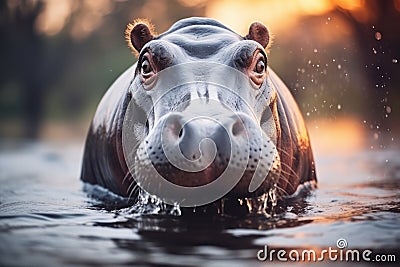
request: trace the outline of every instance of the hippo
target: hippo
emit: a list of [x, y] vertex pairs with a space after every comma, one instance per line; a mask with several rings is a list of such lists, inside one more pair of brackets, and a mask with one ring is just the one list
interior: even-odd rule
[[87, 135], [81, 171], [81, 180], [87, 183], [99, 185], [118, 195], [131, 199], [137, 199], [140, 191], [155, 195], [167, 204], [178, 204], [184, 207], [207, 206], [222, 200], [258, 198], [270, 194], [272, 189], [276, 198], [281, 199], [295, 194], [300, 186], [306, 184], [316, 184], [315, 164], [307, 130], [299, 108], [287, 87], [268, 65], [267, 49], [270, 39], [269, 31], [263, 24], [256, 22], [250, 25], [247, 35], [241, 36], [219, 22], [209, 18], [192, 17], [180, 20], [163, 33], [156, 36], [152, 25], [146, 20], [135, 20], [126, 27], [126, 39], [130, 48], [139, 59], [113, 83], [100, 102]]

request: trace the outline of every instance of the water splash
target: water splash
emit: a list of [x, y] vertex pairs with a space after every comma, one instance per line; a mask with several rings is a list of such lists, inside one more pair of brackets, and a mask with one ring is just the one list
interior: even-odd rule
[[[168, 214], [168, 213], [171, 208], [168, 208], [166, 204], [159, 198], [157, 196], [151, 195], [146, 192], [143, 190], [139, 190], [137, 201], [130, 209], [129, 207], [128, 213], [135, 215], [139, 215], [160, 214]], [[174, 207], [172, 209], [176, 207], [174, 205]]]
[[[277, 197], [276, 184], [274, 184], [274, 186], [266, 193], [258, 197], [254, 198], [244, 198], [244, 202], [246, 205], [248, 209], [250, 214], [265, 215], [263, 216], [269, 217], [273, 217], [276, 215], [275, 212], [275, 208], [277, 205], [278, 198]], [[243, 200], [239, 200], [239, 202], [243, 202]]]
[[[144, 191], [145, 190], [140, 190], [135, 204], [125, 210], [128, 217], [134, 217], [144, 215], [165, 215], [180, 216], [183, 214], [179, 203], [174, 203], [174, 205], [169, 205], [165, 203], [159, 198]], [[276, 207], [278, 202], [276, 184], [274, 184], [269, 191], [258, 197], [246, 198], [241, 198], [237, 199], [240, 205], [246, 205], [249, 212], [249, 214], [260, 215], [270, 218], [276, 216]], [[225, 216], [225, 199], [220, 199], [217, 203], [217, 214], [221, 216]], [[196, 207], [192, 209], [195, 211]]]
[[174, 204], [169, 212], [170, 215], [177, 216], [181, 216], [182, 212], [181, 213], [180, 205], [178, 203], [174, 203]]
[[277, 205], [277, 201], [278, 201], [276, 189], [276, 185], [275, 183], [274, 187], [272, 187], [269, 191], [268, 195], [271, 203], [271, 212], [270, 210], [271, 215], [274, 215], [275, 213], [275, 208]]
[[143, 190], [140, 190], [138, 196], [137, 202], [131, 207], [127, 209], [127, 213], [133, 216], [148, 215], [164, 215], [181, 216], [182, 212], [179, 203], [174, 203], [174, 205], [169, 205], [165, 203], [158, 197], [150, 194]]
[[221, 199], [219, 202], [219, 206], [217, 208], [217, 212], [218, 214], [223, 216], [225, 213], [225, 199]]

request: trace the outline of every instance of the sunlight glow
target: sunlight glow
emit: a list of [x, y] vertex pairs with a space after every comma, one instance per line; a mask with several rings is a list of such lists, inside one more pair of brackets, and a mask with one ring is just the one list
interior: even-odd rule
[[206, 16], [214, 17], [231, 27], [238, 32], [243, 34], [247, 32], [248, 25], [255, 21], [259, 21], [267, 25], [273, 31], [280, 31], [291, 26], [294, 23], [303, 15], [314, 15], [321, 14], [328, 11], [334, 7], [329, 0], [322, 0], [318, 1], [308, 0], [303, 1], [299, 0], [287, 1], [269, 1], [257, 0], [255, 1], [239, 0], [233, 2], [228, 0], [217, 0], [209, 2], [206, 8]]
[[87, 0], [83, 1], [71, 0], [60, 0], [56, 1], [50, 0], [43, 0], [42, 2], [44, 6], [43, 10], [39, 15], [35, 23], [35, 28], [39, 33], [51, 36], [59, 33], [73, 17], [71, 30], [71, 34], [74, 39], [81, 39], [85, 37], [100, 26], [104, 16], [108, 14], [112, 11], [113, 3], [111, 0]]
[[365, 147], [365, 143], [366, 139], [364, 130], [361, 121], [355, 118], [348, 117], [344, 118], [339, 118], [332, 121], [325, 119], [316, 120], [308, 123], [308, 128], [313, 147], [314, 153], [319, 155], [324, 154], [328, 154], [333, 151], [337, 151], [339, 150], [344, 154], [348, 152], [357, 151]]
[[335, 2], [339, 7], [350, 11], [355, 10], [362, 8], [365, 4], [365, 1], [363, 0], [336, 0]]
[[317, 15], [322, 14], [326, 12], [330, 9], [332, 8], [332, 6], [331, 1], [327, 0], [321, 0], [317, 1], [313, 0], [304, 0], [300, 1], [296, 1], [299, 6], [299, 10], [301, 13], [301, 11], [305, 13], [306, 14]]
[[252, 1], [244, 0], [231, 1], [227, 0], [216, 0], [214, 1], [206, 1], [205, 10], [206, 16], [212, 17], [217, 19], [241, 34], [247, 33], [248, 25], [255, 21], [261, 22], [268, 26], [273, 32], [283, 31], [291, 26], [300, 20], [302, 16], [309, 15], [321, 15], [329, 12], [333, 10], [337, 7], [348, 10], [355, 13], [357, 19], [364, 21], [370, 18], [369, 14], [366, 14], [366, 10], [363, 8], [364, 0], [292, 0], [288, 1], [276, 0], [265, 1], [261, 0], [256, 0]]
[[101, 24], [103, 20], [103, 17], [111, 12], [113, 8], [113, 2], [109, 0], [86, 0], [81, 3], [80, 11], [77, 15], [77, 18], [72, 25], [71, 34], [74, 39], [82, 39], [89, 35], [93, 31], [97, 29]]
[[49, 35], [54, 35], [60, 32], [63, 28], [69, 18], [70, 15], [76, 7], [76, 1], [62, 0], [54, 1], [48, 0], [44, 1], [44, 9], [37, 19], [35, 23], [35, 27], [38, 32]]
[[[238, 0], [234, 1], [226, 0], [179, 0], [180, 3], [190, 8], [194, 8], [199, 7], [204, 10], [204, 15], [219, 20], [237, 32], [243, 34], [247, 34], [248, 27], [252, 22], [257, 21], [261, 22], [268, 26], [272, 32], [281, 32], [289, 28], [300, 20], [302, 16], [317, 15], [322, 15], [331, 11], [338, 7], [352, 12], [356, 19], [362, 22], [366, 22], [372, 18], [374, 14], [369, 14], [364, 7], [365, 0], [292, 0], [287, 1], [281, 0]], [[89, 35], [90, 33], [99, 28], [102, 23], [104, 16], [112, 12], [116, 2], [110, 0], [42, 0], [44, 7], [35, 23], [36, 30], [40, 33], [48, 35], [53, 35], [57, 34], [70, 22], [70, 34], [75, 39], [82, 39]], [[144, 16], [152, 17], [156, 16], [157, 11], [163, 11], [161, 7], [165, 6], [164, 1], [145, 1], [141, 9]], [[400, 6], [399, 0], [395, 0], [395, 6]]]

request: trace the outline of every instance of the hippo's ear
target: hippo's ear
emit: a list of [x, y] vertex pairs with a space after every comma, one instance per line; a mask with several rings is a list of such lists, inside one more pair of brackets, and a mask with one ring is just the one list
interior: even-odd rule
[[130, 23], [128, 24], [126, 29], [125, 32], [125, 37], [128, 44], [128, 45], [134, 53], [139, 53], [145, 44], [150, 41], [155, 37], [154, 28], [153, 26], [148, 20], [144, 19], [137, 19]]
[[265, 48], [266, 48], [269, 42], [270, 38], [268, 29], [262, 24], [258, 22], [255, 22], [250, 25], [248, 36], [247, 34], [245, 37], [245, 39], [257, 41], [259, 43]]

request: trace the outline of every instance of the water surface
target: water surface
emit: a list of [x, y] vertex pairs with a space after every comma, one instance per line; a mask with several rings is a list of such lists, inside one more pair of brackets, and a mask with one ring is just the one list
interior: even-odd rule
[[[264, 266], [268, 264], [284, 265], [275, 258], [272, 262], [262, 262], [257, 259], [257, 252], [265, 247], [288, 250], [313, 248], [316, 252], [331, 247], [337, 249], [337, 239], [346, 239], [348, 249], [372, 250], [374, 254], [394, 254], [398, 262], [386, 263], [397, 267], [400, 259], [400, 151], [396, 148], [373, 149], [369, 144], [352, 142], [332, 149], [323, 145], [326, 140], [316, 137], [314, 143], [319, 183], [318, 189], [301, 199], [287, 203], [283, 212], [273, 217], [255, 215], [244, 218], [218, 217], [211, 219], [204, 218], [185, 220], [178, 216], [162, 215], [150, 215], [142, 216], [130, 213], [125, 209], [112, 208], [119, 203], [99, 188], [92, 188], [98, 196], [104, 194], [102, 200], [89, 196], [78, 179], [83, 145], [81, 143], [49, 142], [2, 142], [0, 157], [0, 266], [152, 266]], [[366, 262], [335, 262], [326, 260], [319, 265], [372, 265]], [[297, 264], [308, 265], [304, 261]]]

